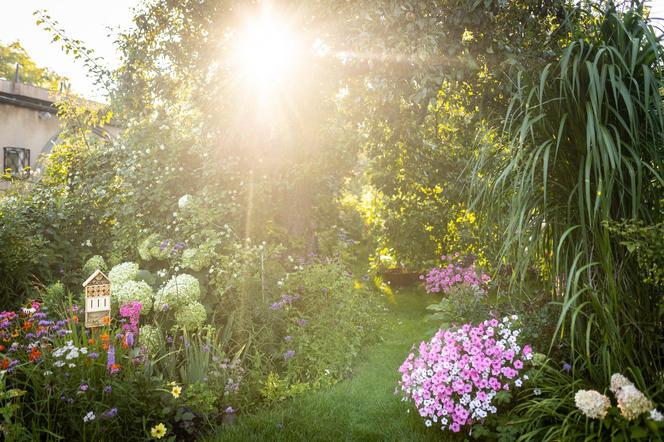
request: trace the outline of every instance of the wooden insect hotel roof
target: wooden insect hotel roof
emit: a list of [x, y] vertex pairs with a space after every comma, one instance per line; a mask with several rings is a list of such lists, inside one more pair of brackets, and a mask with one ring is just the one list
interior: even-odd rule
[[97, 269], [85, 282], [82, 283], [83, 287], [87, 287], [89, 285], [105, 285], [110, 284], [110, 280], [101, 270]]

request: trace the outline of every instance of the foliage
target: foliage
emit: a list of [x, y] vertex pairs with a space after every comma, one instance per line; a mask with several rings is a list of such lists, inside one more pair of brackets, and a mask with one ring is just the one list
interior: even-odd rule
[[428, 320], [438, 322], [441, 328], [446, 329], [454, 324], [471, 323], [476, 323], [481, 321], [488, 316], [491, 305], [488, 301], [486, 295], [476, 286], [465, 284], [461, 284], [455, 286], [449, 290], [439, 303], [429, 305], [425, 308], [433, 313], [427, 317]]
[[[283, 374], [272, 375], [272, 381], [265, 384], [272, 396], [283, 397], [292, 394], [293, 387], [299, 392], [304, 388], [316, 388], [332, 384], [350, 373], [352, 361], [359, 355], [361, 346], [371, 335], [376, 323], [374, 301], [369, 293], [356, 289], [352, 277], [338, 261], [314, 261], [289, 274], [282, 287], [286, 294], [270, 305], [271, 313], [278, 322], [275, 351], [272, 356]], [[286, 386], [280, 386], [284, 381]]]
[[471, 259], [464, 258], [460, 258], [458, 253], [451, 255], [444, 255], [440, 258], [443, 262], [442, 266], [431, 269], [425, 277], [421, 277], [425, 282], [425, 288], [428, 293], [437, 293], [441, 292], [445, 294], [449, 293], [452, 289], [460, 285], [467, 285], [475, 288], [481, 293], [486, 293], [490, 278], [487, 274], [476, 268]]
[[418, 353], [411, 352], [398, 370], [402, 375], [399, 384], [405, 400], [413, 400], [421, 416], [426, 418], [426, 426], [440, 423], [441, 429], [458, 433], [465, 427], [482, 420], [498, 411], [492, 401], [514, 387], [521, 387], [528, 376], [522, 374], [525, 362], [532, 358], [532, 351], [529, 345], [521, 346], [516, 342], [520, 334], [520, 329], [513, 329], [514, 323], [518, 318], [514, 316], [500, 321], [494, 319], [486, 320], [477, 326], [468, 323], [457, 329], [439, 330], [429, 342], [422, 342], [418, 348]]
[[662, 49], [658, 38], [643, 16], [643, 9], [636, 4], [619, 13], [610, 3], [605, 10], [584, 12], [585, 25], [555, 61], [533, 78], [522, 72], [515, 79], [516, 86], [505, 124], [510, 147], [497, 152], [489, 145], [480, 154], [474, 176], [478, 199], [494, 219], [502, 219], [503, 261], [515, 264], [515, 281], [523, 281], [530, 268], [543, 262], [550, 273], [548, 284], [561, 308], [556, 335], [567, 345], [570, 360], [582, 365], [588, 377], [598, 384], [614, 371], [628, 369], [643, 371], [637, 379], [654, 379], [662, 363], [657, 302], [653, 289], [644, 285], [633, 260], [627, 257], [619, 240], [611, 237], [605, 223], [627, 219], [655, 222], [661, 217], [661, 151], [664, 123], [660, 98]]
[[643, 222], [631, 223], [624, 223], [614, 223], [607, 226], [609, 230], [621, 239], [620, 244], [625, 246], [628, 252], [635, 255], [644, 282], [661, 287], [664, 283], [664, 221], [657, 224], [647, 225]]
[[57, 89], [61, 84], [66, 83], [67, 79], [53, 72], [46, 68], [40, 67], [34, 62], [20, 43], [17, 41], [6, 45], [0, 44], [0, 78], [7, 80], [13, 81], [15, 77], [16, 65], [20, 64], [19, 73], [19, 81], [25, 83], [51, 89]]

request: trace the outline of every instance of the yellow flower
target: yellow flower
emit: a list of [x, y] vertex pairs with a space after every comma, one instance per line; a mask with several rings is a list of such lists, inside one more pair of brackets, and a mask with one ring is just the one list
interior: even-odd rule
[[154, 426], [151, 430], [151, 436], [156, 439], [161, 439], [167, 433], [167, 429], [163, 423], [159, 423], [158, 425]]
[[173, 386], [171, 392], [172, 396], [177, 399], [180, 395], [182, 391], [182, 388], [179, 386]]

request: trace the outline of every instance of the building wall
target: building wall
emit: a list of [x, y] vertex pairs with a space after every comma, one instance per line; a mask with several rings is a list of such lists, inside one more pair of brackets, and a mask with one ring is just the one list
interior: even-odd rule
[[[59, 130], [59, 122], [57, 116], [51, 113], [31, 109], [13, 105], [0, 103], [0, 149], [7, 147], [15, 147], [26, 148], [30, 150], [30, 163], [31, 168], [35, 168], [37, 160], [43, 149], [48, 143], [51, 138], [58, 134]], [[4, 159], [0, 157], [0, 162]], [[2, 167], [4, 170], [4, 163]]]

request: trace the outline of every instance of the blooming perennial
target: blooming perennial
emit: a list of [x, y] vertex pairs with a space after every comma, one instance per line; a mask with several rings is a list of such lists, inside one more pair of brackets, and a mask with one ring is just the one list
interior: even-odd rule
[[520, 385], [528, 377], [519, 375], [524, 367], [524, 361], [532, 359], [532, 351], [529, 345], [522, 347], [516, 342], [521, 330], [512, 328], [518, 318], [514, 314], [511, 318], [505, 317], [501, 322], [496, 319], [487, 320], [476, 326], [469, 323], [456, 330], [439, 330], [430, 341], [421, 343], [417, 351], [410, 354], [399, 369], [402, 376], [399, 383], [404, 401], [413, 400], [420, 415], [426, 419], [425, 424], [430, 426], [436, 423], [444, 430], [448, 429], [454, 432], [460, 432], [462, 428], [497, 412], [493, 400], [499, 391]]
[[151, 287], [144, 281], [128, 281], [119, 285], [113, 285], [112, 290], [113, 300], [117, 302], [121, 306], [129, 303], [136, 302], [140, 304], [142, 308], [140, 313], [144, 315], [149, 313], [152, 309], [154, 298], [154, 293]]
[[167, 432], [167, 430], [164, 424], [160, 423], [151, 428], [151, 436], [156, 439], [160, 439], [164, 437]]
[[579, 390], [575, 395], [575, 405], [584, 415], [592, 419], [603, 419], [606, 415], [611, 405], [608, 397], [594, 390]]
[[204, 306], [199, 302], [195, 301], [177, 309], [175, 313], [175, 321], [179, 326], [188, 330], [193, 330], [203, 325], [207, 317], [207, 314]]
[[157, 309], [162, 309], [164, 304], [168, 304], [169, 308], [178, 308], [199, 300], [201, 291], [198, 279], [191, 275], [187, 274], [181, 274], [171, 278], [157, 293], [155, 304]]
[[[652, 420], [657, 421], [662, 421], [664, 417], [657, 409], [653, 407], [653, 403], [639, 390], [635, 386], [628, 378], [618, 372], [612, 375], [610, 383], [610, 390], [615, 396], [622, 416], [629, 421], [635, 420], [640, 416], [648, 413], [648, 417]], [[609, 399], [605, 396], [594, 390], [579, 390], [575, 396], [575, 402], [578, 409], [585, 415], [590, 418], [597, 419], [603, 419], [611, 405]]]
[[131, 262], [124, 262], [113, 267], [109, 272], [108, 276], [111, 282], [115, 286], [119, 286], [127, 282], [135, 279], [138, 274], [139, 270], [138, 264]]
[[486, 292], [486, 287], [491, 278], [486, 274], [477, 270], [473, 264], [466, 266], [458, 261], [457, 256], [444, 256], [440, 257], [443, 261], [443, 266], [431, 269], [425, 277], [421, 275], [420, 279], [424, 279], [425, 283], [425, 288], [428, 293], [438, 293], [440, 292], [447, 293], [451, 288], [461, 284], [467, 284], [478, 288], [482, 293]]
[[633, 385], [625, 385], [618, 390], [616, 394], [619, 409], [620, 409], [622, 416], [631, 421], [637, 418], [642, 414], [650, 412], [653, 408], [652, 402], [640, 391]]

